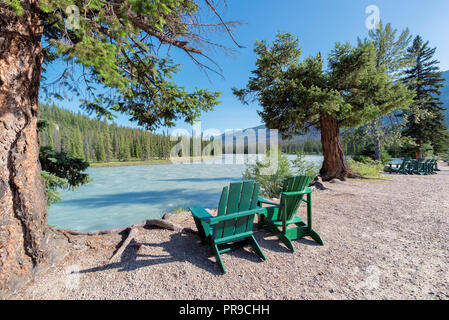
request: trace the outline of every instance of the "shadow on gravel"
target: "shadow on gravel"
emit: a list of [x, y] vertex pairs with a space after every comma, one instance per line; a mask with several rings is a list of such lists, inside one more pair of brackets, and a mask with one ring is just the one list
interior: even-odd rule
[[[116, 269], [120, 272], [132, 271], [141, 268], [150, 268], [154, 266], [170, 263], [179, 262], [188, 262], [214, 275], [223, 275], [212, 254], [210, 248], [206, 245], [202, 245], [197, 235], [181, 233], [175, 233], [170, 236], [170, 240], [162, 243], [138, 243], [133, 239], [121, 255], [119, 262], [108, 263], [104, 265], [83, 270], [78, 273], [88, 273], [99, 272], [112, 269]], [[221, 256], [226, 266], [226, 261], [230, 255], [238, 259], [242, 259], [242, 263], [246, 263], [249, 261], [259, 263], [264, 262], [248, 247], [223, 254]], [[151, 251], [151, 248], [159, 248], [166, 254], [139, 253], [144, 248], [150, 248], [144, 251]], [[157, 249], [157, 253], [162, 251]]]
[[[263, 250], [284, 253], [292, 253], [278, 238], [270, 233], [266, 232], [262, 230], [260, 230], [254, 233], [256, 239]], [[293, 244], [296, 251], [300, 250], [300, 246], [302, 245], [317, 246], [321, 246], [314, 241], [307, 238], [301, 238], [303, 239], [293, 240]]]

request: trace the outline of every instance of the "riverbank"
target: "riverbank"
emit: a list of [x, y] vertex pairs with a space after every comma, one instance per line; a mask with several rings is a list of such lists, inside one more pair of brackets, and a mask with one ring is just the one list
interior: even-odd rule
[[[173, 159], [163, 159], [141, 160], [119, 161], [114, 161], [106, 162], [102, 163], [90, 162], [90, 167], [94, 168], [101, 167], [110, 167], [129, 166], [152, 165], [163, 164], [180, 163], [184, 163], [204, 161], [208, 161], [220, 159], [219, 157], [209, 156], [204, 156], [200, 157], [178, 157]], [[305, 156], [323, 156], [320, 154], [305, 154]], [[296, 156], [296, 154], [284, 154], [290, 156]]]
[[[390, 180], [349, 180], [344, 182], [326, 183], [327, 190], [313, 192], [313, 209], [314, 227], [323, 238], [325, 246], [318, 246], [307, 238], [293, 242], [297, 252], [292, 253], [275, 237], [265, 231], [257, 230], [255, 236], [268, 260], [262, 261], [248, 248], [221, 255], [229, 273], [223, 275], [207, 247], [201, 244], [196, 234], [152, 228], [140, 228], [135, 238], [116, 261], [108, 261], [123, 239], [121, 235], [83, 236], [71, 236], [70, 252], [64, 260], [13, 295], [13, 299], [449, 299], [449, 200], [449, 166], [441, 164], [439, 174], [430, 176], [388, 175]], [[191, 216], [187, 212], [169, 216], [169, 221], [195, 229]], [[298, 214], [304, 218], [304, 206]]]
[[101, 167], [109, 167], [130, 166], [153, 165], [162, 164], [181, 163], [185, 163], [203, 161], [213, 160], [217, 158], [211, 157], [180, 157], [172, 159], [157, 159], [147, 160], [143, 161], [143, 160], [119, 161], [114, 161], [103, 163], [90, 163], [90, 167], [94, 168]]

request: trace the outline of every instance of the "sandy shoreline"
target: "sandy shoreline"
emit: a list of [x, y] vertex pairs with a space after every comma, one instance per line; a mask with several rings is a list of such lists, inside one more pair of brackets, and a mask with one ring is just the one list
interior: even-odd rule
[[[442, 164], [438, 175], [426, 176], [391, 175], [392, 180], [351, 180], [341, 183], [325, 183], [329, 190], [313, 192], [313, 209], [314, 227], [321, 235], [325, 243], [322, 247], [306, 239], [294, 241], [296, 252], [291, 254], [276, 238], [263, 231], [256, 231], [255, 235], [268, 260], [263, 262], [249, 249], [235, 251], [221, 256], [229, 273], [222, 275], [207, 247], [201, 245], [197, 235], [159, 229], [140, 229], [134, 242], [127, 248], [118, 260], [107, 263], [121, 239], [121, 235], [87, 236], [73, 236], [69, 254], [65, 259], [11, 296], [12, 299], [449, 299], [449, 166]], [[190, 215], [182, 213], [170, 216], [170, 220], [186, 227], [195, 228]], [[304, 217], [305, 207], [301, 207], [299, 215]]]

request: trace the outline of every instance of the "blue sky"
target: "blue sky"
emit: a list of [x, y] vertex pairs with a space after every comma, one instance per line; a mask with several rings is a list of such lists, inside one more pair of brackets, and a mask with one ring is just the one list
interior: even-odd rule
[[[175, 77], [176, 82], [188, 89], [201, 88], [222, 92], [220, 103], [215, 110], [201, 115], [202, 129], [215, 128], [221, 130], [253, 127], [262, 124], [257, 112], [261, 108], [257, 104], [243, 105], [233, 96], [231, 88], [245, 86], [253, 69], [256, 58], [253, 52], [253, 46], [256, 39], [265, 39], [268, 43], [275, 39], [277, 31], [287, 31], [299, 37], [304, 57], [315, 54], [320, 51], [325, 58], [337, 41], [356, 43], [357, 37], [365, 38], [368, 30], [364, 24], [369, 15], [365, 11], [369, 5], [376, 5], [380, 10], [380, 18], [385, 23], [391, 22], [393, 27], [400, 31], [408, 27], [413, 35], [421, 35], [433, 47], [437, 47], [436, 55], [442, 70], [449, 70], [449, 43], [448, 39], [449, 23], [449, 0], [422, 1], [418, 0], [384, 0], [380, 1], [345, 0], [228, 0], [223, 16], [225, 20], [233, 21], [237, 20], [246, 23], [234, 29], [234, 34], [239, 44], [247, 48], [237, 49], [226, 35], [217, 33], [216, 40], [236, 49], [236, 53], [230, 56], [220, 52], [208, 52], [208, 55], [220, 65], [224, 79], [210, 73], [209, 78], [183, 53], [172, 51], [172, 58], [182, 65], [181, 70]], [[57, 103], [70, 110], [78, 111], [78, 104], [76, 100]], [[137, 126], [128, 121], [126, 116], [119, 115], [115, 122], [121, 125]], [[191, 126], [179, 120], [173, 129], [184, 128], [190, 131]]]

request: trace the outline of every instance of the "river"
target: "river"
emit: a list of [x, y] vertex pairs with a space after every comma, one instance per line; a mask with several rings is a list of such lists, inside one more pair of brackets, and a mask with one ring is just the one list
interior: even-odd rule
[[[66, 189], [60, 193], [64, 201], [52, 205], [49, 209], [49, 216], [48, 223], [62, 229], [71, 229], [83, 231], [124, 227], [152, 218], [160, 218], [165, 212], [171, 212], [176, 208], [200, 205], [206, 208], [216, 208], [222, 188], [231, 182], [242, 180], [242, 173], [245, 168], [245, 164], [217, 164], [212, 161], [206, 161], [202, 163], [182, 164], [165, 164], [134, 166], [110, 167], [91, 168], [87, 170], [93, 181], [72, 191]], [[306, 160], [322, 163], [322, 156], [306, 156]], [[296, 156], [287, 156], [292, 160]]]

